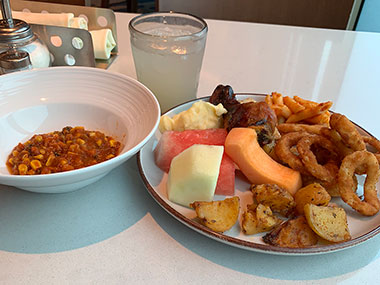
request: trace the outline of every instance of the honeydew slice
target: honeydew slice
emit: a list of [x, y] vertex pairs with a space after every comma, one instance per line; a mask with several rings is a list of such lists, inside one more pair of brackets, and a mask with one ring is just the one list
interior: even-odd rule
[[171, 163], [168, 178], [167, 187], [168, 197], [170, 201], [188, 207], [192, 203], [196, 201], [212, 201], [214, 194], [219, 174], [220, 166], [224, 150], [224, 146], [216, 146], [195, 144], [174, 157]]

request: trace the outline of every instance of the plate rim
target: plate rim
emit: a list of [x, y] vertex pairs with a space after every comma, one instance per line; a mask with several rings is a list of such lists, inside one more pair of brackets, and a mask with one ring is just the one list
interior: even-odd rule
[[[244, 240], [213, 231], [205, 226], [188, 218], [169, 205], [165, 200], [160, 197], [155, 189], [149, 182], [144, 171], [141, 158], [141, 152], [147, 147], [148, 143], [137, 153], [137, 163], [139, 172], [145, 186], [151, 196], [163, 209], [178, 221], [193, 230], [215, 240], [226, 244], [232, 246], [250, 251], [278, 255], [285, 255], [289, 256], [293, 255], [297, 256], [310, 255], [316, 255], [329, 253], [351, 248], [368, 240], [380, 233], [380, 224], [374, 229], [355, 238], [345, 242], [328, 244], [323, 246], [302, 248], [277, 247], [272, 245], [260, 244], [253, 242]], [[179, 107], [189, 103], [207, 99], [211, 96], [206, 96], [194, 99], [177, 105], [171, 108], [162, 115], [166, 114]], [[235, 95], [266, 97], [268, 94], [246, 92], [248, 93], [235, 93]], [[373, 135], [363, 128], [354, 122], [351, 122], [357, 127], [364, 131], [367, 134], [373, 137]], [[150, 139], [151, 140], [155, 139], [154, 135]]]

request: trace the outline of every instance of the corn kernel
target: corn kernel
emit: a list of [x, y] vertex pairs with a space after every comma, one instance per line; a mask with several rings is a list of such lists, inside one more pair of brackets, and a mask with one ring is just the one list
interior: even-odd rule
[[60, 161], [60, 165], [62, 165], [62, 166], [68, 163], [69, 162], [65, 159], [61, 159]]
[[47, 163], [46, 161], [46, 166], [48, 166], [48, 167], [52, 165], [53, 161], [55, 158], [55, 156], [51, 154], [48, 158]]
[[68, 140], [67, 142], [66, 140], [66, 144], [72, 144], [72, 140]]
[[112, 154], [110, 154], [106, 156], [106, 159], [110, 159], [114, 157], [114, 155]]
[[88, 135], [91, 137], [95, 137], [96, 133], [94, 132], [92, 132]]
[[13, 150], [12, 155], [16, 157], [19, 153], [18, 151], [14, 151]]
[[40, 153], [43, 154], [47, 153], [46, 152], [45, 149], [40, 149]]
[[115, 140], [111, 139], [109, 142], [110, 146], [112, 147], [116, 146], [116, 142], [117, 143]]
[[43, 158], [43, 156], [44, 155], [40, 154], [33, 157], [36, 159], [42, 160]]
[[38, 142], [42, 142], [43, 139], [41, 135], [39, 135], [35, 137], [35, 140]]
[[102, 140], [100, 138], [97, 142], [96, 140], [96, 144], [99, 146], [103, 145], [102, 144]]
[[77, 138], [77, 142], [81, 145], [85, 144], [85, 141], [84, 140], [79, 138], [78, 140]]
[[18, 167], [19, 174], [21, 175], [25, 175], [27, 173], [28, 169], [28, 167], [24, 164], [20, 164]]
[[40, 161], [38, 160], [32, 160], [30, 163], [30, 164], [34, 171], [35, 170], [36, 170], [42, 167], [42, 165]]

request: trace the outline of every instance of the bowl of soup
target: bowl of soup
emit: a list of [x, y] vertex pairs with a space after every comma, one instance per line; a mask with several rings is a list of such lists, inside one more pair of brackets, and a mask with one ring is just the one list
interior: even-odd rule
[[158, 126], [160, 115], [160, 108], [157, 100], [150, 90], [136, 80], [121, 74], [100, 69], [83, 67], [55, 67], [7, 74], [0, 77], [0, 184], [7, 185], [34, 192], [47, 193], [61, 193], [77, 190], [100, 179], [138, 152], [155, 132]]

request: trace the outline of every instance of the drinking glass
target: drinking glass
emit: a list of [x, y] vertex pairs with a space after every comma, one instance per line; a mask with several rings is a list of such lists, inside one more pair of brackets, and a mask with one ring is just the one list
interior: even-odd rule
[[149, 88], [157, 98], [160, 104], [162, 112], [164, 112], [172, 107], [189, 100], [196, 98], [200, 73], [205, 47], [208, 28], [206, 22], [202, 19], [192, 15], [182, 13], [170, 12], [157, 12], [153, 13], [143, 14], [132, 19], [129, 24], [130, 37], [133, 56], [138, 80]]

